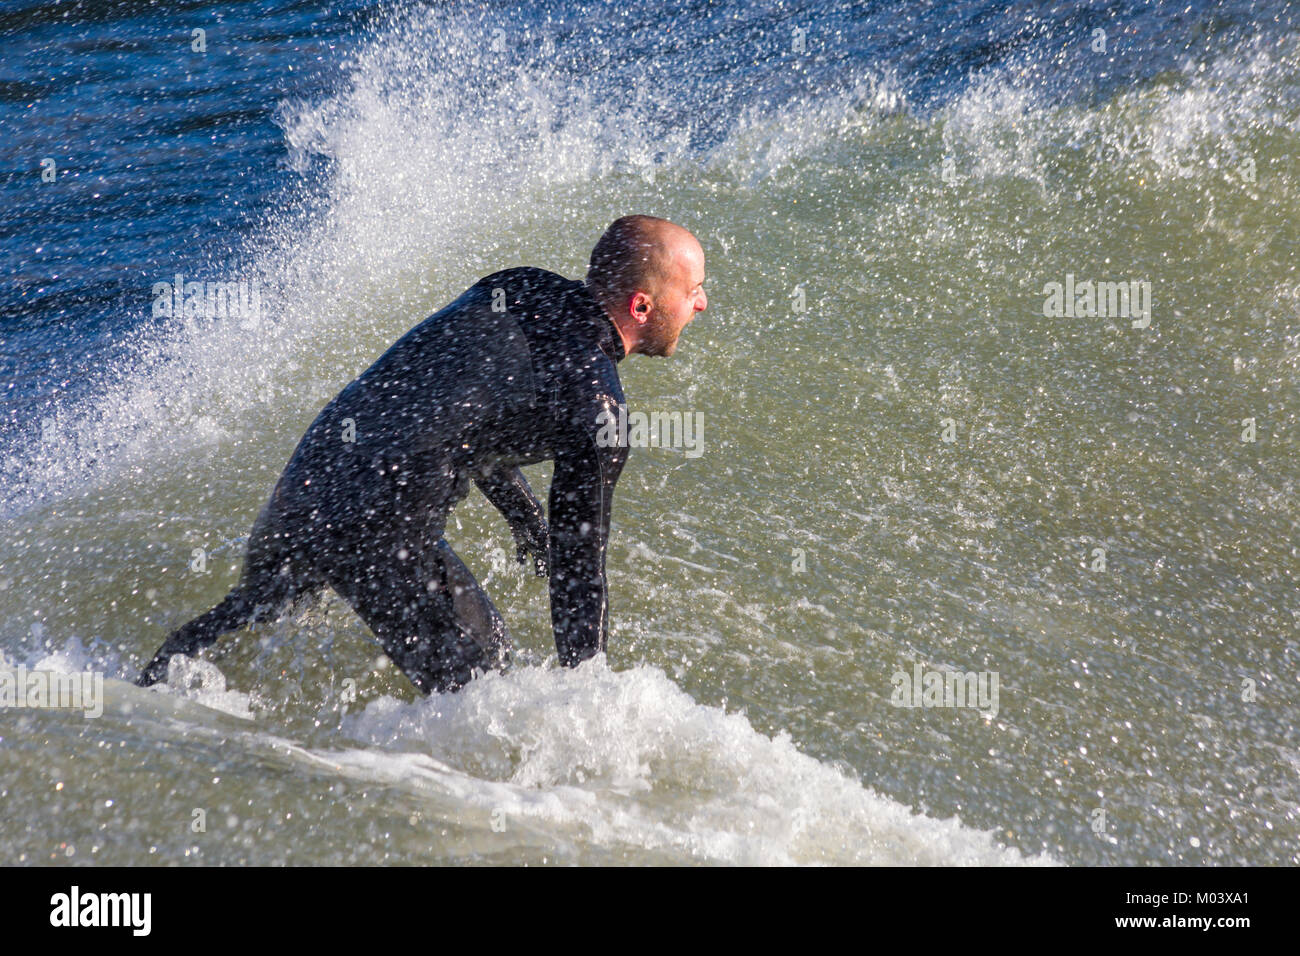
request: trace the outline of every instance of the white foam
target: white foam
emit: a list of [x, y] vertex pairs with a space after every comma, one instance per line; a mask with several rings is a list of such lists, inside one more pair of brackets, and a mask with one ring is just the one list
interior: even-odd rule
[[178, 654], [169, 661], [166, 683], [153, 685], [153, 692], [166, 694], [199, 703], [208, 708], [247, 720], [254, 719], [251, 695], [227, 688], [225, 676], [215, 664]]
[[581, 829], [584, 839], [606, 846], [627, 846], [728, 863], [992, 864], [1045, 863], [997, 845], [989, 835], [952, 820], [934, 820], [878, 794], [838, 770], [799, 752], [784, 732], [772, 739], [756, 731], [744, 716], [696, 703], [657, 668], [646, 665], [615, 673], [599, 657], [576, 670], [527, 668], [477, 680], [457, 694], [437, 696], [407, 704], [386, 697], [344, 721], [344, 731], [368, 746], [323, 756], [361, 778], [433, 789], [480, 809], [550, 827]]
[[[503, 841], [530, 846], [563, 840], [581, 846], [657, 854], [656, 859], [752, 864], [1046, 865], [1055, 862], [1046, 857], [1028, 858], [955, 819], [935, 820], [875, 792], [841, 770], [799, 752], [785, 732], [771, 738], [755, 730], [744, 715], [696, 703], [658, 668], [644, 665], [615, 673], [601, 656], [576, 669], [530, 666], [481, 677], [458, 693], [403, 702], [384, 696], [341, 722], [340, 737], [360, 745], [339, 750], [307, 748], [259, 730], [242, 745], [255, 750], [270, 741], [284, 757], [361, 782], [411, 787], [464, 820], [506, 820], [505, 834], [482, 835], [499, 852]], [[163, 698], [189, 701], [244, 720], [254, 720], [251, 695], [229, 689], [217, 665], [177, 655], [170, 663], [168, 681], [149, 690]], [[71, 638], [60, 649], [30, 656], [30, 668], [65, 673], [97, 670], [128, 681], [135, 675]], [[166, 711], [193, 730], [196, 715]], [[0, 656], [0, 668], [14, 666]]]
[[[178, 654], [169, 663], [167, 682], [154, 685], [149, 691], [198, 703], [210, 709], [247, 720], [253, 719], [252, 695], [227, 688], [225, 676], [215, 664]], [[30, 671], [42, 671], [60, 674], [98, 673], [108, 678], [133, 683], [138, 673], [136, 666], [123, 658], [121, 651], [96, 640], [89, 649], [82, 640], [74, 635], [64, 640], [61, 646], [29, 652], [21, 663]], [[15, 670], [19, 664], [0, 650], [0, 670]]]
[[1300, 99], [1296, 68], [1300, 42], [1294, 36], [1281, 41], [1260, 37], [1241, 49], [1220, 55], [1210, 63], [1186, 62], [1174, 86], [1149, 83], [1119, 93], [1103, 104], [1059, 103], [1043, 94], [1038, 81], [1026, 78], [1010, 63], [974, 78], [966, 90], [938, 113], [945, 156], [953, 157], [957, 174], [976, 178], [1017, 177], [1046, 186], [1058, 153], [1081, 152], [1092, 164], [1105, 169], [1120, 161], [1148, 180], [1208, 180], [1238, 175], [1240, 166], [1252, 153], [1252, 136], [1298, 127], [1294, 110]]

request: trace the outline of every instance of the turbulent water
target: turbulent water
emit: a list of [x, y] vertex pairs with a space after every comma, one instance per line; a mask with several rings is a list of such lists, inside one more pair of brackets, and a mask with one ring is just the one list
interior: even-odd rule
[[[0, 451], [0, 655], [5, 669], [106, 674], [101, 715], [34, 707], [0, 709], [0, 863], [587, 863], [1280, 864], [1297, 862], [1300, 400], [1300, 39], [1285, 3], [568, 4], [20, 3], [0, 9]], [[169, 630], [214, 604], [237, 579], [245, 534], [302, 432], [322, 405], [405, 331], [487, 272], [528, 263], [578, 278], [603, 227], [630, 211], [668, 217], [694, 231], [706, 249], [709, 303], [670, 359], [627, 359], [619, 369], [632, 409], [696, 413], [701, 449], [634, 448], [617, 490], [609, 555], [610, 653], [573, 671], [556, 667], [545, 584], [507, 559], [508, 529], [477, 492], [458, 507], [447, 534], [509, 621], [517, 663], [453, 695], [419, 698], [337, 596], [230, 636], [160, 689], [128, 683]], [[154, 285], [174, 278], [257, 284], [260, 322], [156, 315]], [[929, 672], [973, 673], [998, 680], [985, 706], [899, 706], [901, 680]], [[1125, 282], [1129, 312], [1080, 299], [1056, 309], [1051, 286]], [[547, 465], [527, 469], [542, 497]]]

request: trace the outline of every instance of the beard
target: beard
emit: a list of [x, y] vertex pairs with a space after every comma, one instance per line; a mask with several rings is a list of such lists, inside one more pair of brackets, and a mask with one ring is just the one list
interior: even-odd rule
[[677, 342], [675, 338], [671, 339], [656, 339], [653, 343], [649, 343], [643, 351], [646, 355], [656, 357], [667, 357], [672, 355], [676, 348]]
[[652, 327], [653, 332], [651, 339], [643, 349], [645, 355], [658, 357], [666, 357], [672, 355], [676, 348], [680, 329], [673, 330], [666, 321], [658, 321]]

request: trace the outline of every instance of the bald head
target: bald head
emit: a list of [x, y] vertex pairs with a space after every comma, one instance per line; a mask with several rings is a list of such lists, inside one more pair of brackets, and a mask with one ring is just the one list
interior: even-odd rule
[[665, 219], [644, 215], [628, 215], [617, 220], [609, 226], [593, 249], [585, 282], [603, 304], [619, 303], [639, 290], [653, 294], [659, 289], [671, 266], [676, 247], [686, 240], [695, 240], [689, 231]]
[[704, 278], [704, 255], [698, 240], [686, 229], [667, 220], [645, 215], [626, 215], [609, 226], [592, 251], [585, 283], [604, 307], [621, 334], [627, 354], [672, 355], [682, 328], [707, 305], [702, 286]]

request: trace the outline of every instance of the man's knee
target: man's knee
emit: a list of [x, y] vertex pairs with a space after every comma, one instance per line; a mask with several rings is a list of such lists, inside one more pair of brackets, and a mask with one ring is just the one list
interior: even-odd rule
[[475, 673], [501, 669], [509, 663], [510, 637], [500, 616], [474, 577], [441, 537], [421, 542], [380, 539], [369, 550], [356, 549], [339, 562], [329, 561], [328, 583], [359, 613], [389, 657], [423, 693], [455, 691], [470, 681]]
[[443, 643], [419, 670], [419, 680], [412, 679], [417, 687], [426, 693], [437, 692], [441, 693], [457, 691], [466, 685], [477, 675], [494, 670], [502, 670], [509, 662], [508, 645], [499, 645], [488, 651], [476, 641], [463, 633], [458, 632]]
[[510, 637], [503, 620], [488, 596], [464, 564], [443, 538], [439, 538], [436, 544], [440, 579], [438, 583], [449, 603], [449, 610], [460, 631], [474, 640], [489, 658], [500, 652], [509, 652]]

